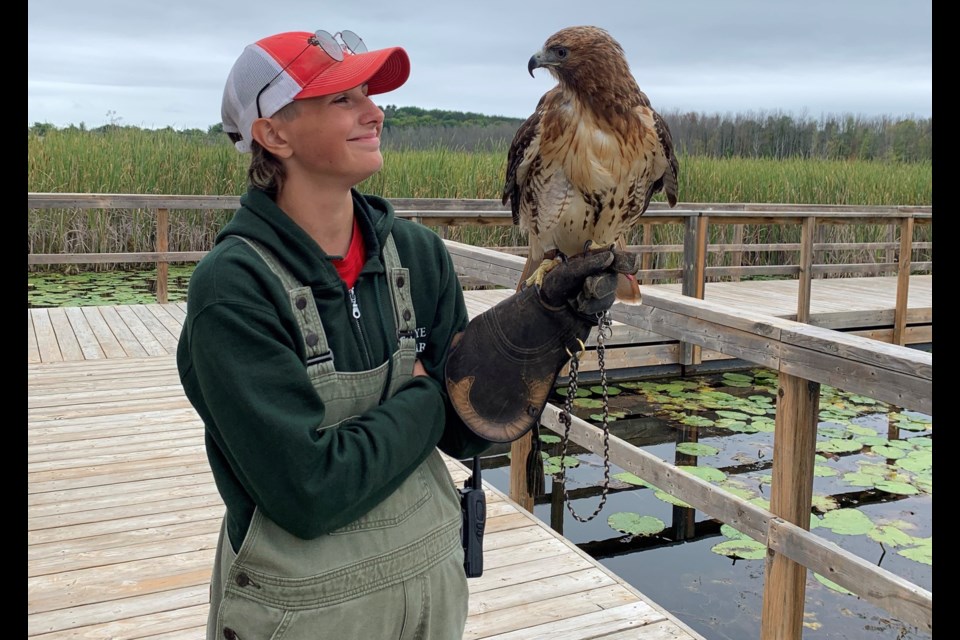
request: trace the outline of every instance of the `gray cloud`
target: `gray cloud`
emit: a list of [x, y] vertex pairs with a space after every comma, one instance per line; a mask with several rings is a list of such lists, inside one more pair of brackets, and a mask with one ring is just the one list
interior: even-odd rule
[[328, 8], [305, 0], [287, 0], [265, 10], [262, 0], [136, 3], [113, 0], [30, 0], [28, 7], [28, 122], [98, 126], [113, 121], [141, 127], [206, 128], [219, 122], [220, 93], [229, 68], [246, 43], [279, 31], [350, 28], [360, 33], [371, 48], [401, 44], [411, 56], [413, 73], [405, 86], [378, 99], [379, 103], [525, 117], [554, 82], [545, 72], [530, 79], [525, 62], [555, 30], [576, 24], [594, 24], [608, 29], [623, 45], [637, 80], [658, 110], [710, 113], [782, 112], [812, 117], [839, 114], [931, 117], [932, 107], [932, 3], [928, 0], [808, 0], [802, 3], [783, 0], [678, 0], [668, 3], [643, 0], [553, 0], [550, 4], [495, 0], [457, 5], [436, 0], [370, 1]]

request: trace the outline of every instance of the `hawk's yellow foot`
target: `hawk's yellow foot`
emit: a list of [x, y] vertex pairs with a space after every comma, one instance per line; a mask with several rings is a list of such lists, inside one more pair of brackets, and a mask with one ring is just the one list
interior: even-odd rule
[[544, 259], [538, 267], [533, 273], [525, 282], [526, 286], [541, 286], [545, 275], [558, 265], [562, 261], [558, 258], [553, 259]]

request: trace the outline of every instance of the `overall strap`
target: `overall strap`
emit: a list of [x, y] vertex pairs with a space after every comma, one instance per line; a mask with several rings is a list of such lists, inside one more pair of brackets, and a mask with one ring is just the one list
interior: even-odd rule
[[317, 367], [319, 373], [334, 373], [333, 354], [328, 345], [326, 337], [313, 296], [311, 289], [301, 284], [278, 258], [265, 246], [258, 241], [235, 234], [257, 252], [270, 268], [279, 278], [287, 290], [292, 309], [301, 332], [306, 350], [308, 367]]
[[[384, 246], [383, 255], [396, 323], [399, 348], [399, 371], [412, 372], [416, 357], [416, 318], [412, 298], [412, 289], [408, 269], [401, 266], [392, 233], [387, 236]], [[399, 385], [405, 381], [394, 376], [388, 393], [388, 397], [393, 395]]]

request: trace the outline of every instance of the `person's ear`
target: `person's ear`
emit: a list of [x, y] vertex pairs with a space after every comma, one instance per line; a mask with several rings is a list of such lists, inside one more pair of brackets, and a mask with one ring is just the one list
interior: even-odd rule
[[282, 158], [289, 157], [292, 153], [292, 149], [287, 142], [286, 138], [282, 129], [278, 128], [277, 124], [280, 124], [269, 118], [257, 118], [252, 124], [252, 137], [267, 151], [277, 157]]

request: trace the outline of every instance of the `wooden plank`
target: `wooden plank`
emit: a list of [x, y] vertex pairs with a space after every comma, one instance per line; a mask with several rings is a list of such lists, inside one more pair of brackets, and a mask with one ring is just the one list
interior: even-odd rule
[[[640, 624], [663, 620], [663, 614], [644, 602], [637, 602], [634, 595], [619, 585], [613, 585], [584, 592], [529, 602], [524, 605], [507, 609], [486, 611], [471, 617], [469, 626], [464, 633], [464, 640], [477, 639], [495, 636], [499, 638], [542, 638], [555, 636], [551, 632], [578, 626], [576, 621], [578, 617], [621, 607], [629, 607], [630, 613]], [[594, 616], [589, 620], [603, 625], [606, 615]]]
[[171, 538], [160, 543], [154, 539], [138, 544], [122, 546], [113, 546], [100, 550], [78, 552], [76, 548], [67, 544], [62, 554], [44, 557], [30, 556], [28, 576], [37, 577], [101, 566], [107, 566], [134, 560], [145, 560], [216, 548], [219, 529], [219, 520], [205, 521], [205, 530], [193, 536]]
[[121, 600], [128, 598], [194, 586], [208, 587], [215, 549], [205, 549], [171, 556], [123, 562], [106, 566], [59, 572], [54, 575], [27, 578], [28, 600], [28, 615], [70, 607]]
[[33, 309], [31, 315], [33, 323], [34, 336], [37, 342], [37, 350], [39, 354], [41, 362], [55, 362], [62, 361], [63, 359], [54, 329], [49, 313], [49, 309]]
[[124, 352], [125, 356], [132, 357], [139, 357], [151, 355], [147, 351], [140, 343], [135, 335], [127, 326], [118, 311], [118, 307], [105, 307], [101, 309], [101, 315]]
[[175, 305], [167, 304], [147, 304], [143, 307], [154, 315], [154, 316], [173, 337], [178, 342], [185, 316]]
[[42, 361], [37, 341], [37, 336], [34, 327], [33, 316], [32, 311], [28, 309], [28, 354], [27, 363], [38, 363]]
[[27, 446], [66, 443], [81, 440], [89, 441], [97, 439], [126, 435], [144, 438], [156, 434], [164, 434], [171, 429], [182, 429], [185, 422], [192, 427], [196, 433], [203, 429], [196, 426], [196, 414], [192, 408], [185, 408], [178, 410], [172, 410], [145, 412], [135, 412], [109, 416], [102, 418], [93, 417], [58, 421], [52, 426], [28, 426]]
[[64, 360], [83, 360], [84, 356], [83, 352], [70, 324], [63, 307], [55, 307], [48, 310], [51, 325], [56, 335], [57, 342], [60, 348], [61, 355]]
[[77, 339], [82, 353], [82, 359], [88, 360], [93, 359], [101, 359], [107, 357], [98, 340], [96, 335], [86, 318], [82, 307], [65, 307], [64, 311], [69, 322], [73, 332]]
[[[149, 502], [174, 496], [189, 496], [209, 493], [215, 489], [210, 483], [212, 476], [207, 470], [196, 473], [189, 473], [178, 476], [155, 477], [114, 484], [72, 488], [29, 495], [28, 500], [29, 515], [35, 517], [68, 514], [96, 509], [123, 506], [136, 502]], [[118, 491], [117, 487], [122, 487], [123, 491]]]
[[222, 504], [186, 509], [181, 509], [171, 512], [157, 513], [114, 521], [76, 525], [62, 529], [48, 529], [28, 532], [28, 545], [43, 544], [68, 541], [79, 537], [108, 535], [128, 531], [161, 527], [166, 525], [209, 520], [223, 517], [224, 508]]
[[126, 325], [129, 331], [139, 343], [143, 349], [145, 354], [154, 356], [163, 355], [170, 353], [160, 341], [154, 336], [152, 331], [146, 326], [138, 314], [135, 310], [138, 305], [120, 305], [115, 308], [118, 315]]
[[114, 333], [108, 325], [102, 314], [100, 307], [83, 307], [82, 311], [93, 333], [107, 358], [121, 358], [127, 355]]
[[154, 340], [162, 346], [163, 354], [172, 354], [176, 352], [179, 336], [179, 332], [170, 330], [147, 305], [131, 305], [129, 307], [140, 320], [147, 331], [149, 331]]
[[111, 601], [28, 615], [27, 624], [29, 637], [39, 640], [75, 640], [79, 638], [155, 638], [161, 633], [182, 632], [184, 640], [203, 638], [209, 604], [209, 588], [205, 586], [192, 586], [170, 590], [163, 593], [131, 597], [116, 601]]
[[[491, 614], [479, 622], [484, 626], [468, 627], [463, 639], [492, 637], [498, 640], [541, 640], [545, 638], [560, 640], [578, 640], [584, 638], [607, 638], [607, 632], [630, 632], [632, 638], [648, 638], [646, 627], [663, 623], [664, 615], [643, 601], [617, 605], [605, 604], [598, 611], [599, 604], [591, 608], [586, 604], [569, 598], [549, 600], [546, 604], [565, 608], [563, 616], [558, 615], [550, 616], [549, 611], [538, 605], [531, 618], [527, 619], [528, 609], [501, 614], [502, 621]], [[684, 637], [674, 624], [669, 637]], [[511, 614], [514, 619], [512, 625], [506, 614]], [[496, 631], [501, 628], [510, 629], [504, 632]], [[526, 620], [526, 626], [520, 626]]]

